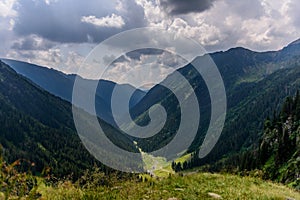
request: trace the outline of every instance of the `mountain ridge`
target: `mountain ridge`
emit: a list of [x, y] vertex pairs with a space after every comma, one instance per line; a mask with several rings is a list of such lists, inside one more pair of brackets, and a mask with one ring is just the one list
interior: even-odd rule
[[[134, 106], [145, 94], [143, 90], [136, 89], [132, 86], [128, 84], [122, 84], [120, 85], [108, 80], [99, 80], [101, 81], [93, 80], [85, 79], [80, 76], [73, 74], [66, 74], [62, 72], [52, 68], [42, 67], [37, 65], [15, 60], [5, 59], [1, 59], [6, 63], [10, 65], [16, 72], [24, 76], [43, 89], [71, 103], [72, 101], [72, 95], [74, 82], [76, 78], [82, 79], [83, 87], [85, 88], [84, 92], [89, 91], [91, 87], [88, 85], [93, 85], [94, 81], [98, 81], [98, 87], [95, 95], [96, 99], [96, 108], [97, 116], [109, 123], [115, 126], [115, 123], [110, 106], [111, 102], [111, 98], [112, 92], [115, 87], [118, 87], [124, 91], [128, 91], [135, 90], [135, 91], [130, 101], [130, 107]], [[122, 99], [119, 100], [122, 101]]]
[[[258, 141], [262, 126], [263, 119], [271, 109], [275, 110], [289, 93], [294, 92], [299, 86], [298, 82], [300, 78], [295, 75], [299, 74], [297, 70], [300, 66], [300, 44], [292, 44], [278, 51], [266, 52], [261, 53], [241, 48], [234, 48], [224, 52], [217, 52], [210, 55], [216, 64], [223, 78], [226, 90], [228, 103], [228, 109], [225, 126], [222, 134], [217, 146], [223, 146], [218, 149], [216, 147], [207, 158], [203, 159], [203, 163], [214, 161], [231, 152], [239, 151], [244, 148], [248, 148], [253, 145]], [[161, 87], [155, 86], [145, 96], [132, 110], [136, 124], [147, 124], [149, 121], [148, 112], [148, 108], [155, 104], [161, 104], [171, 111], [170, 117], [176, 125], [175, 119], [179, 119], [178, 103], [174, 103], [167, 90]], [[204, 97], [209, 96], [205, 83], [193, 68], [191, 64], [177, 70], [188, 80], [193, 87], [198, 97], [201, 115], [199, 124], [201, 128], [196, 139], [189, 149], [190, 152], [198, 148], [202, 141], [207, 127], [203, 123], [209, 122], [210, 116], [210, 98], [199, 99], [199, 96]], [[143, 151], [150, 152], [160, 147], [169, 143], [174, 136], [174, 128], [169, 124], [164, 127], [157, 137], [145, 139], [136, 139]], [[278, 89], [278, 94], [271, 101], [271, 98]], [[249, 128], [241, 129], [241, 124]], [[262, 102], [262, 106], [254, 102]], [[289, 73], [289, 76], [285, 76], [284, 73]], [[289, 88], [287, 93], [285, 88]], [[241, 117], [244, 115], [249, 117]], [[201, 57], [195, 58], [200, 59]]]
[[[74, 179], [78, 178], [87, 169], [91, 169], [95, 164], [103, 170], [111, 171], [93, 157], [86, 149], [81, 142], [76, 132], [72, 114], [72, 105], [68, 102], [47, 92], [34, 84], [28, 79], [18, 74], [6, 64], [0, 61], [0, 122], [1, 126], [0, 133], [0, 142], [4, 149], [4, 157], [9, 162], [13, 162], [19, 159], [24, 159], [34, 163], [33, 173], [41, 173], [45, 168], [50, 168], [53, 175], [60, 177], [66, 176], [72, 173]], [[129, 138], [99, 118], [99, 122], [112, 142], [124, 149], [131, 151], [137, 151]]]

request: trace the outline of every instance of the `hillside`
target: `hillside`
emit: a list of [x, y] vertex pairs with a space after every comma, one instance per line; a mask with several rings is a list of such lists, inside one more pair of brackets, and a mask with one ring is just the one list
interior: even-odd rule
[[[1, 126], [0, 133], [0, 142], [4, 150], [4, 157], [6, 161], [11, 162], [20, 159], [24, 159], [34, 163], [34, 167], [33, 172], [39, 174], [46, 168], [50, 168], [53, 175], [60, 177], [72, 174], [75, 180], [85, 170], [91, 168], [95, 165], [105, 168], [102, 164], [92, 157], [82, 144], [76, 132], [73, 120], [71, 104], [56, 97], [32, 84], [32, 82], [19, 75], [7, 65], [0, 61], [0, 122]], [[130, 140], [111, 126], [99, 119], [100, 124], [104, 127], [109, 138], [119, 146], [125, 149], [134, 151], [135, 149]]]
[[[95, 80], [89, 80], [73, 74], [66, 74], [56, 70], [24, 62], [14, 60], [6, 59], [2, 59], [3, 62], [7, 64], [12, 68], [19, 74], [27, 78], [40, 87], [45, 90], [52, 94], [61, 98], [71, 103], [72, 101], [72, 95], [74, 82], [76, 78], [82, 79], [84, 84], [84, 91], [89, 91]], [[135, 91], [129, 103], [130, 108], [137, 104], [145, 94], [145, 92], [141, 90], [137, 89], [130, 85], [126, 84], [117, 84], [111, 81], [104, 80], [100, 80], [98, 84], [97, 90], [95, 95], [96, 101], [96, 110], [97, 114], [100, 118], [113, 125], [116, 125], [112, 116], [111, 105], [111, 98], [113, 90], [117, 88], [126, 94], [132, 90], [136, 90]], [[118, 101], [123, 101], [122, 97], [125, 95], [119, 95]]]
[[283, 105], [279, 114], [274, 113], [273, 119], [267, 119], [264, 124], [264, 132], [260, 144], [258, 151], [259, 158], [252, 157], [253, 160], [257, 160], [258, 166], [263, 169], [266, 178], [271, 180], [275, 180], [295, 187], [300, 190], [300, 179], [299, 181], [300, 173], [300, 95], [298, 91], [295, 97], [288, 97]]
[[[207, 157], [202, 160], [202, 164], [211, 163], [221, 158], [226, 155], [256, 146], [261, 135], [264, 119], [278, 109], [287, 95], [294, 94], [300, 87], [300, 44], [296, 42], [291, 44], [279, 51], [267, 52], [255, 52], [242, 48], [234, 48], [224, 52], [218, 52], [210, 55], [216, 64], [223, 78], [227, 95], [228, 110], [225, 125], [220, 139], [214, 149]], [[175, 97], [165, 88], [159, 85], [155, 85], [147, 94], [131, 111], [135, 119], [136, 123], [143, 125], [149, 123], [148, 110], [152, 105], [157, 103], [162, 104], [166, 109], [168, 113], [168, 118], [166, 124], [160, 133], [153, 137], [145, 139], [135, 139], [144, 152], [150, 152], [168, 143], [173, 137], [178, 127], [178, 123], [180, 119], [180, 110]], [[196, 139], [190, 147], [190, 152], [196, 150], [201, 144], [207, 129], [210, 116], [210, 100], [208, 90], [203, 79], [191, 65], [188, 65], [178, 70], [189, 82], [193, 87], [198, 98], [201, 118], [199, 124], [200, 128]]]
[[251, 174], [255, 174], [266, 180], [271, 180], [275, 182], [279, 182], [299, 190], [300, 188], [300, 131], [300, 93], [298, 90], [296, 96], [293, 97], [289, 96], [281, 106], [280, 112], [275, 112], [265, 120], [259, 143], [253, 149], [245, 149], [239, 152], [224, 157], [216, 162], [207, 165], [201, 166], [202, 162], [198, 157], [197, 153], [191, 154], [191, 158], [189, 159], [178, 160], [172, 163], [172, 168], [177, 172], [198, 168], [195, 169], [204, 171], [225, 172], [244, 175]]
[[258, 146], [255, 149], [246, 151], [240, 154], [236, 154], [216, 163], [211, 166], [215, 170], [230, 170], [232, 169], [240, 171], [247, 170], [261, 170], [265, 179], [271, 180], [283, 183], [291, 186], [300, 189], [300, 182], [299, 178], [300, 174], [300, 131], [300, 95], [298, 91], [295, 97], [287, 97], [281, 108], [279, 113], [274, 112], [274, 114], [265, 120], [263, 133]]

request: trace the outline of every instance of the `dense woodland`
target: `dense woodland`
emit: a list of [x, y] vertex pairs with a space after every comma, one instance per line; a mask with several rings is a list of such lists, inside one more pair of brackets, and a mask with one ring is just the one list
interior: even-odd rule
[[[95, 159], [86, 149], [77, 135], [73, 120], [71, 108], [71, 104], [56, 97], [36, 86], [29, 80], [19, 75], [4, 63], [0, 62], [0, 122], [1, 126], [0, 133], [0, 142], [2, 146], [2, 151], [4, 159], [10, 164], [19, 159], [24, 160], [18, 168], [25, 171], [29, 168], [33, 174], [38, 175], [45, 173], [51, 174], [57, 178], [63, 178], [69, 175], [74, 180], [81, 176], [86, 170], [91, 169], [96, 166], [106, 173], [114, 172], [113, 170], [105, 166]], [[109, 138], [118, 145], [126, 149], [134, 151], [135, 149], [130, 140], [110, 125], [99, 119], [99, 121], [105, 130]], [[28, 166], [28, 163], [33, 163], [33, 166]]]
[[[204, 166], [202, 169], [210, 171], [223, 171], [246, 174], [250, 171], [257, 170], [261, 170], [261, 176], [266, 179], [285, 183], [300, 189], [300, 93], [298, 91], [295, 97], [287, 97], [279, 112], [274, 111], [274, 114], [266, 119], [264, 123], [263, 133], [258, 145], [255, 149], [244, 151], [240, 153], [229, 156], [213, 164]], [[197, 152], [193, 153], [190, 161], [182, 163], [172, 163], [172, 168], [177, 172], [184, 170], [193, 168], [201, 165], [201, 161], [198, 158]]]
[[[225, 156], [246, 150], [258, 144], [259, 140], [262, 136], [264, 121], [267, 117], [272, 115], [273, 111], [279, 109], [287, 96], [294, 94], [300, 87], [300, 83], [299, 79], [300, 75], [300, 44], [296, 42], [291, 44], [279, 51], [258, 53], [242, 48], [236, 48], [223, 52], [212, 53], [211, 56], [219, 69], [225, 85], [227, 97], [227, 113], [225, 125], [221, 136], [216, 146], [208, 156], [200, 161], [202, 165], [213, 163], [221, 159]], [[145, 152], [150, 152], [157, 149], [169, 143], [175, 135], [177, 130], [180, 119], [180, 109], [176, 100], [170, 91], [162, 86], [158, 85], [150, 90], [146, 95], [131, 111], [136, 123], [141, 125], [149, 123], [148, 108], [157, 103], [163, 105], [168, 113], [168, 117], [165, 126], [157, 135], [147, 139], [133, 138]], [[198, 134], [189, 149], [190, 153], [194, 152], [201, 145], [207, 131], [211, 113], [210, 100], [208, 89], [201, 75], [194, 69], [192, 65], [188, 65], [178, 70], [189, 82], [193, 88], [198, 98], [200, 110], [200, 118]]]

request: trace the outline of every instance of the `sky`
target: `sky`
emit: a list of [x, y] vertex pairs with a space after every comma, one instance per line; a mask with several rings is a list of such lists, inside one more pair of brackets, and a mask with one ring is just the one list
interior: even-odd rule
[[[0, 57], [20, 60], [57, 69], [67, 73], [76, 73], [84, 59], [94, 47], [106, 39], [122, 31], [145, 27], [158, 27], [166, 30], [170, 30], [199, 42], [208, 52], [214, 52], [240, 46], [257, 51], [278, 50], [300, 37], [300, 0], [284, 0], [280, 1], [268, 0], [244, 0], [240, 1], [234, 0], [91, 0], [87, 1], [77, 0], [0, 0]], [[143, 52], [135, 60], [133, 55], [128, 58], [137, 65], [141, 57], [146, 59], [153, 54], [170, 60], [165, 53], [152, 52], [151, 54]]]

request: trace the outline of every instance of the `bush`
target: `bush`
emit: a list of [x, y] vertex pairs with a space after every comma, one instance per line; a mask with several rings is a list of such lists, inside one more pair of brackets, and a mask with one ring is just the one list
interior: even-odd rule
[[25, 160], [18, 160], [12, 163], [13, 164], [8, 164], [3, 160], [2, 153], [2, 148], [0, 144], [0, 196], [5, 196], [5, 199], [7, 199], [15, 197], [21, 198], [22, 197], [26, 197], [30, 199], [35, 199], [39, 197], [40, 196], [37, 192], [37, 181], [35, 177], [29, 172], [20, 172], [16, 169], [19, 167], [24, 163], [28, 165], [34, 166], [34, 164], [29, 162]]

